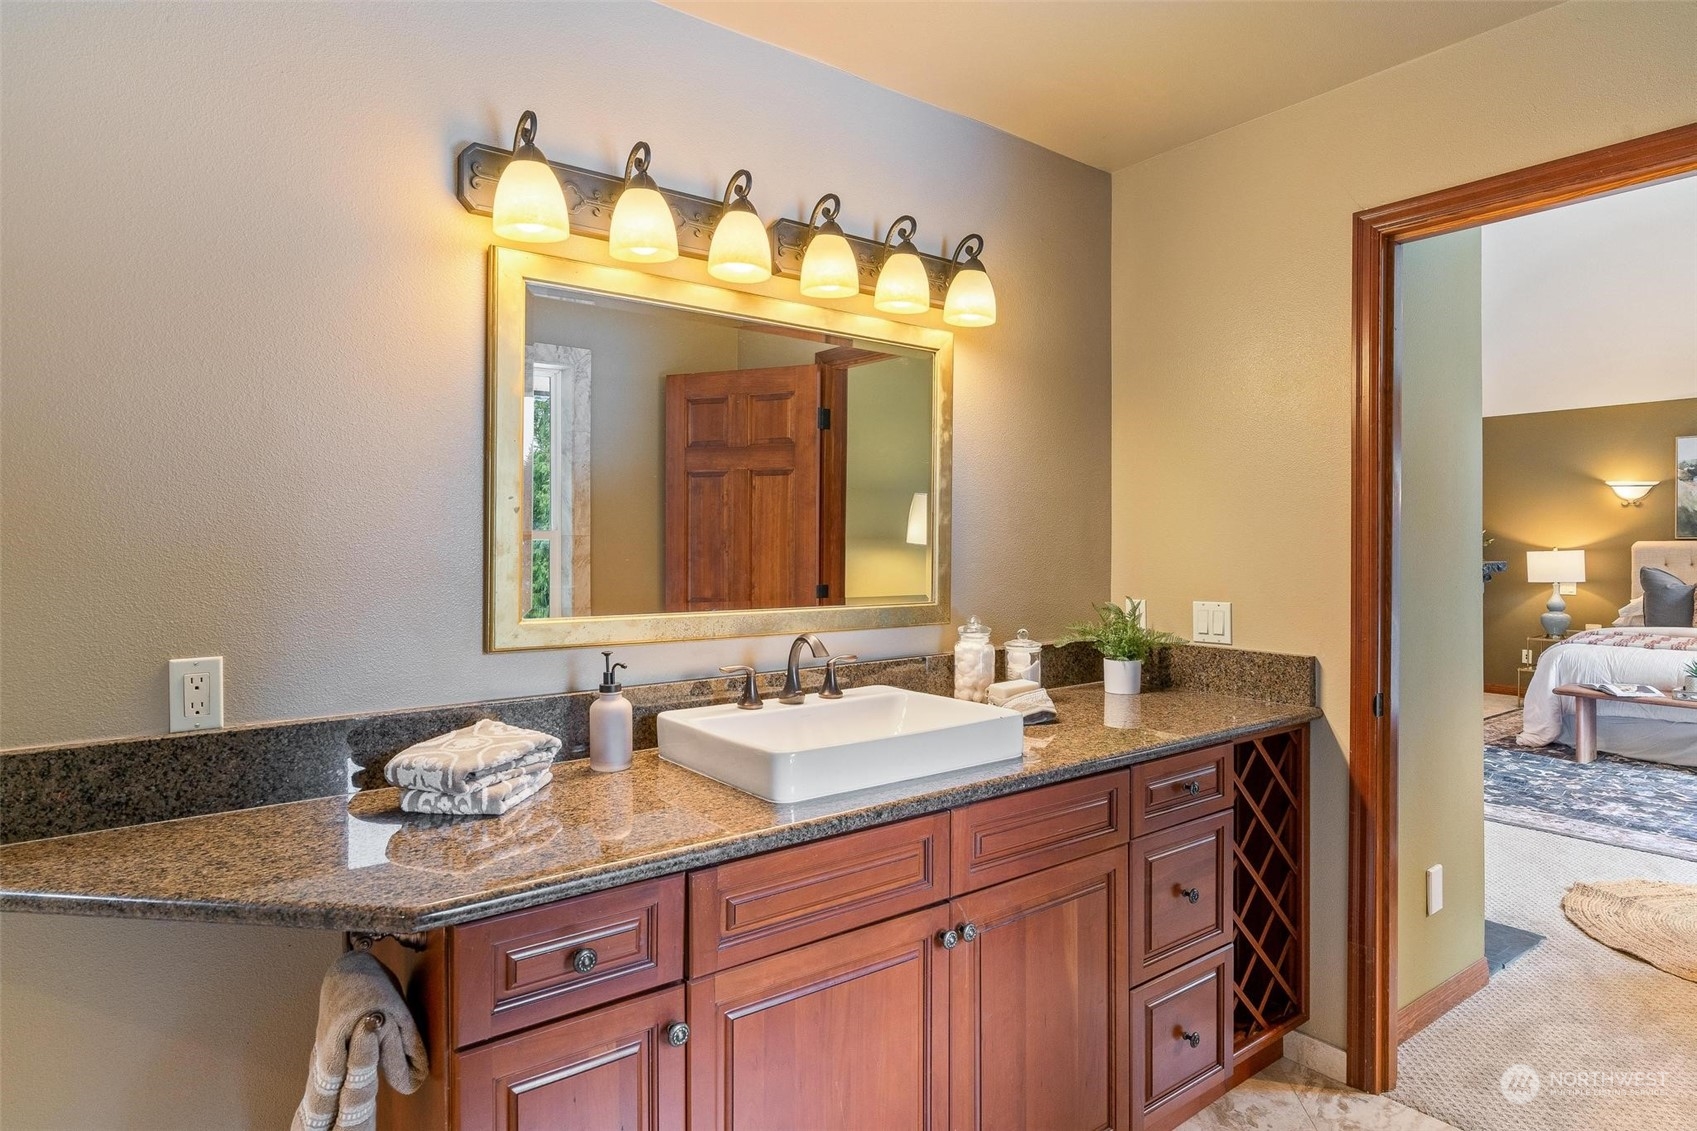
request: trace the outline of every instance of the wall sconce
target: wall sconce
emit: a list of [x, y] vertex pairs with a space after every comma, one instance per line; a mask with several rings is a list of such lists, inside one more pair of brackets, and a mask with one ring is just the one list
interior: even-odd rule
[[1612, 490], [1620, 500], [1623, 507], [1631, 506], [1641, 507], [1643, 498], [1656, 486], [1658, 481], [1605, 481], [1606, 485]]
[[800, 278], [800, 291], [804, 296], [818, 298], [841, 298], [856, 295], [860, 292], [858, 262], [852, 248], [835, 219], [840, 209], [840, 199], [834, 194], [827, 193], [816, 203], [808, 223], [809, 237], [803, 257]]
[[569, 216], [560, 182], [535, 143], [538, 122], [534, 112], [527, 110], [521, 116], [515, 131], [512, 156], [500, 176], [495, 191], [493, 205], [493, 228], [497, 235], [514, 241], [547, 243], [563, 241], [570, 236]]
[[737, 170], [726, 186], [722, 213], [714, 229], [709, 248], [708, 272], [716, 278], [735, 283], [758, 283], [770, 279], [773, 273], [770, 236], [748, 198], [753, 180], [748, 170]]
[[646, 142], [639, 141], [631, 150], [626, 166], [624, 187], [615, 205], [609, 233], [609, 252], [613, 258], [629, 262], [660, 263], [675, 260], [678, 255], [677, 231], [671, 209], [648, 173], [652, 152]]
[[908, 544], [922, 546], [929, 545], [928, 492], [919, 492], [912, 495], [908, 518], [906, 540]]
[[[944, 303], [944, 320], [949, 324], [968, 327], [982, 327], [994, 324], [997, 316], [995, 294], [988, 275], [979, 259], [983, 246], [982, 235], [970, 234], [960, 241], [951, 257], [954, 267]], [[963, 251], [967, 252], [967, 259], [961, 259]]]
[[[884, 259], [878, 275], [873, 306], [883, 312], [906, 314], [924, 313], [930, 306], [930, 280], [917, 250], [911, 241], [916, 231], [916, 219], [910, 215], [903, 215], [891, 224], [884, 241]], [[891, 240], [899, 237], [900, 241], [892, 251]]]

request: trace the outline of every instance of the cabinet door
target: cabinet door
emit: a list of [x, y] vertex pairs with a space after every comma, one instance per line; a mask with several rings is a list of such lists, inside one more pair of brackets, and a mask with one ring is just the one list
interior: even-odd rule
[[685, 1064], [684, 989], [675, 987], [559, 1021], [456, 1054], [454, 1070], [458, 1131], [683, 1131], [685, 1124]]
[[1045, 1131], [1129, 1131], [1128, 848], [1120, 847], [958, 898], [963, 940], [950, 953], [951, 1126], [959, 1131], [1041, 1128]]
[[690, 1131], [894, 1131], [944, 1128], [947, 1102], [947, 954], [938, 937], [949, 922], [948, 908], [940, 905], [690, 981]]

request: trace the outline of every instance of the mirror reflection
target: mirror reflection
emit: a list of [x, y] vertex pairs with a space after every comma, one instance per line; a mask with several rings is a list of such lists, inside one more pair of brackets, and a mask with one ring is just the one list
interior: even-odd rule
[[923, 604], [932, 599], [934, 355], [928, 350], [641, 301], [534, 280], [525, 283], [524, 513], [530, 519], [522, 545], [522, 616], [527, 619], [807, 607]]

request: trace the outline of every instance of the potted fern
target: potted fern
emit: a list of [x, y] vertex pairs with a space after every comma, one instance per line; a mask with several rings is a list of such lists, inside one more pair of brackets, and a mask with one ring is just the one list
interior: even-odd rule
[[1095, 622], [1082, 622], [1069, 626], [1062, 643], [1088, 643], [1102, 655], [1104, 663], [1104, 689], [1109, 694], [1138, 694], [1141, 689], [1143, 663], [1155, 649], [1180, 643], [1182, 639], [1172, 634], [1150, 629], [1144, 624], [1141, 604], [1128, 602], [1129, 608], [1109, 602], [1095, 606], [1099, 619]]

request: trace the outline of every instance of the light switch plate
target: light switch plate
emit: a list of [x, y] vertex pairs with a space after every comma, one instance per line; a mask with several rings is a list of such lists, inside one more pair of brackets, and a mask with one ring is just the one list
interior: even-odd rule
[[1231, 602], [1209, 602], [1199, 601], [1193, 603], [1193, 641], [1201, 643], [1230, 644], [1232, 640], [1231, 617]]
[[186, 659], [173, 659], [168, 662], [169, 731], [174, 732], [221, 728], [223, 724], [223, 669], [221, 656]]
[[1434, 915], [1443, 909], [1443, 868], [1440, 864], [1431, 866], [1426, 870], [1427, 890], [1427, 916]]
[[1573, 596], [1577, 594], [1577, 583], [1560, 583], [1560, 593], [1564, 596]]

